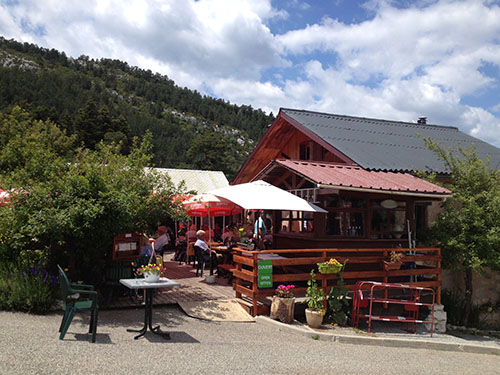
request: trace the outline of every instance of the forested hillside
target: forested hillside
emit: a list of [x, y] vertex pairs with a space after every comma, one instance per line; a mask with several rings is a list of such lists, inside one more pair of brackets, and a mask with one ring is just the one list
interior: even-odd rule
[[223, 100], [200, 95], [198, 92], [176, 86], [168, 77], [135, 67], [118, 60], [105, 59], [95, 60], [83, 55], [76, 59], [67, 57], [64, 52], [42, 48], [32, 44], [18, 42], [0, 37], [0, 111], [8, 113], [15, 104], [29, 111], [34, 119], [51, 120], [70, 135], [74, 134], [79, 142], [92, 149], [102, 140], [107, 143], [122, 142], [122, 152], [126, 154], [134, 136], [142, 137], [148, 129], [153, 135], [155, 166], [170, 168], [192, 168], [224, 171], [229, 179], [233, 177], [267, 127], [273, 121], [273, 116], [247, 106], [233, 105]]

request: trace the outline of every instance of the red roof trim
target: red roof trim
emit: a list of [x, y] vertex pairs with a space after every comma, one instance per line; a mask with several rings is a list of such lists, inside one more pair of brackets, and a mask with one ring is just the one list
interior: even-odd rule
[[385, 172], [379, 171], [369, 171], [357, 166], [348, 166], [334, 163], [316, 162], [309, 162], [293, 160], [274, 160], [275, 165], [280, 165], [309, 180], [315, 183], [341, 188], [367, 189], [375, 191], [427, 194], [446, 195], [452, 194], [450, 190], [444, 188], [414, 176], [408, 173]]

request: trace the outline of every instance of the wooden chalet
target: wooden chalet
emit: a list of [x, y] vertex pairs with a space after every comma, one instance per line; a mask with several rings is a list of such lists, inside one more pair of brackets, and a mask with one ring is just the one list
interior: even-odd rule
[[[349, 290], [357, 290], [360, 281], [390, 283], [405, 282], [405, 287], [435, 288], [436, 303], [441, 304], [441, 254], [438, 248], [414, 248], [419, 231], [431, 221], [431, 215], [439, 210], [439, 202], [450, 196], [451, 191], [416, 177], [415, 172], [419, 170], [433, 172], [443, 181], [448, 177], [445, 165], [424, 144], [423, 137], [430, 137], [447, 149], [474, 145], [482, 157], [489, 157], [491, 166], [500, 168], [500, 149], [465, 134], [454, 127], [430, 125], [421, 118], [418, 123], [409, 123], [362, 118], [291, 109], [280, 109], [279, 114], [233, 180], [233, 184], [262, 180], [294, 193], [325, 209], [327, 213], [309, 213], [289, 211], [273, 212], [273, 250], [248, 252], [238, 248], [235, 256], [234, 287], [238, 298], [246, 296], [252, 299], [250, 310], [254, 315], [266, 312], [265, 306], [259, 304], [262, 298], [273, 295], [275, 285], [291, 283], [296, 284], [295, 295], [305, 294], [310, 270], [315, 269], [317, 264], [334, 257], [341, 262], [348, 260], [343, 277]], [[258, 264], [261, 259], [272, 259], [272, 286], [260, 287]], [[397, 270], [391, 270], [382, 266], [391, 250], [405, 254], [404, 266]], [[337, 283], [337, 274], [318, 274], [317, 279], [325, 294]], [[392, 317], [394, 322], [401, 318]]]
[[315, 214], [283, 211], [274, 214], [274, 238], [275, 248], [373, 248], [412, 247], [408, 233], [413, 235], [426, 226], [435, 206], [451, 194], [449, 190], [415, 177], [415, 172], [420, 170], [435, 172], [442, 180], [448, 175], [445, 166], [424, 144], [423, 137], [431, 137], [445, 148], [474, 145], [481, 156], [489, 156], [492, 166], [500, 167], [500, 149], [465, 134], [454, 127], [430, 125], [421, 119], [418, 123], [388, 121], [281, 108], [277, 117], [231, 183], [236, 184], [261, 179], [305, 198], [327, 210], [329, 214]]

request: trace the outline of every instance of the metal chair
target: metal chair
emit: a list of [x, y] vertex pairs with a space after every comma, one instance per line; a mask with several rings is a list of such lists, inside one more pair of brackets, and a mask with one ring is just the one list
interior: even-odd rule
[[198, 246], [194, 246], [195, 256], [196, 262], [197, 260], [196, 271], [196, 276], [198, 276], [198, 271], [201, 270], [201, 272], [200, 277], [204, 278], [203, 277], [204, 270], [206, 261], [203, 255], [204, 251]]
[[[64, 315], [59, 330], [60, 334], [59, 339], [63, 340], [75, 314], [80, 311], [91, 311], [91, 317], [89, 329], [89, 333], [92, 333], [92, 342], [95, 343], [98, 314], [97, 293], [92, 285], [78, 284], [74, 284], [70, 283], [65, 273], [61, 267], [57, 265], [59, 272], [59, 279], [62, 299], [64, 303]], [[81, 297], [87, 297], [90, 299], [84, 300], [75, 300], [70, 297], [75, 294], [77, 294]]]

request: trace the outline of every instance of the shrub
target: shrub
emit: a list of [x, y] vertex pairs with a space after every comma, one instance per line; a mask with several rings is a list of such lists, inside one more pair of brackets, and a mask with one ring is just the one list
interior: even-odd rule
[[345, 326], [348, 322], [349, 302], [347, 298], [348, 294], [348, 289], [345, 285], [343, 275], [348, 258], [343, 263], [341, 271], [337, 275], [338, 277], [337, 286], [331, 288], [327, 296], [331, 314], [331, 317], [333, 321], [341, 326]]
[[46, 271], [46, 269], [30, 267], [25, 267], [15, 264], [2, 264], [0, 271], [0, 308], [4, 310], [11, 310], [42, 314], [48, 312], [54, 304], [56, 297], [57, 278]]
[[466, 302], [465, 298], [461, 295], [455, 292], [448, 290], [443, 290], [441, 295], [442, 297], [442, 303], [447, 314], [447, 323], [452, 325], [461, 326], [465, 326], [473, 328], [481, 328], [480, 315], [480, 306], [476, 305], [473, 305], [467, 321], [465, 321], [465, 316], [464, 312], [465, 310]]
[[308, 287], [306, 293], [306, 298], [307, 298], [305, 302], [310, 310], [317, 311], [322, 313], [326, 313], [323, 305], [323, 301], [325, 297], [323, 290], [319, 288], [316, 281], [315, 276], [314, 270], [311, 270], [310, 274], [311, 276], [311, 280], [308, 280], [307, 283]]
[[137, 138], [128, 155], [121, 155], [118, 146], [99, 144], [95, 150], [71, 147], [72, 141], [54, 124], [49, 122], [43, 123], [29, 120], [29, 115], [17, 110], [10, 116], [0, 116], [0, 157], [0, 180], [2, 189], [16, 189], [8, 207], [0, 207], [0, 264], [16, 264], [22, 251], [26, 249], [41, 249], [49, 251], [49, 270], [55, 270], [55, 264], [69, 265], [72, 278], [81, 280], [88, 284], [98, 285], [103, 281], [104, 268], [113, 244], [113, 237], [124, 232], [145, 231], [154, 228], [169, 217], [180, 216], [177, 205], [172, 202], [172, 197], [179, 191], [168, 178], [145, 170], [150, 163], [151, 137], [148, 133], [141, 142]]

